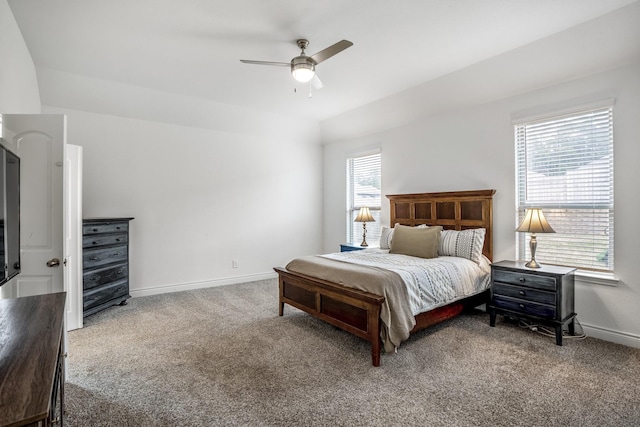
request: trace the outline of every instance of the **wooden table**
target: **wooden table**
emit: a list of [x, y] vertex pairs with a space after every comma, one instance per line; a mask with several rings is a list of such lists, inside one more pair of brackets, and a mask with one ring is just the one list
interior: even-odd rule
[[62, 415], [64, 411], [64, 341], [63, 337], [64, 325], [64, 311], [66, 292], [0, 300], [0, 426], [48, 426], [55, 422], [63, 425]]

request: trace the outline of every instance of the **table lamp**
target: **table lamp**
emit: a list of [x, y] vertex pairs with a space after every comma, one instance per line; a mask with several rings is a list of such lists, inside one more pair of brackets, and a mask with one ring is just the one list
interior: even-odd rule
[[535, 259], [535, 255], [537, 244], [536, 233], [556, 233], [554, 231], [547, 221], [541, 209], [537, 208], [530, 208], [526, 210], [525, 215], [519, 226], [517, 227], [516, 231], [521, 232], [526, 232], [531, 233], [530, 243], [531, 259], [525, 266], [529, 268], [540, 268], [541, 266]]
[[359, 212], [357, 216], [353, 222], [363, 222], [363, 240], [361, 244], [362, 247], [367, 247], [368, 245], [366, 241], [366, 223], [375, 221], [368, 207], [361, 207]]

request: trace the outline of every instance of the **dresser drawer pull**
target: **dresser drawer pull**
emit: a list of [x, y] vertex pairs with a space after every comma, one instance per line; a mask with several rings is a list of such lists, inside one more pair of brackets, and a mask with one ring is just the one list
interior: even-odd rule
[[92, 245], [96, 245], [99, 243], [97, 241], [93, 241], [92, 244]]
[[93, 231], [96, 232], [99, 230], [96, 228], [94, 228]]
[[519, 281], [523, 283], [527, 280], [523, 277], [520, 277], [519, 280]]
[[525, 305], [523, 304], [519, 304], [519, 307], [523, 309], [525, 308]]
[[123, 255], [122, 254], [121, 252], [117, 252], [112, 254], [114, 255], [113, 256]]
[[94, 257], [90, 257], [89, 260], [94, 261], [100, 260], [100, 257], [96, 256], [92, 256]]
[[525, 291], [521, 290], [519, 291], [519, 295], [524, 296], [525, 296]]
[[115, 238], [116, 242], [120, 242], [120, 238], [116, 238], [116, 240]]
[[97, 281], [99, 278], [100, 277], [94, 276], [93, 276], [88, 279], [91, 281]]

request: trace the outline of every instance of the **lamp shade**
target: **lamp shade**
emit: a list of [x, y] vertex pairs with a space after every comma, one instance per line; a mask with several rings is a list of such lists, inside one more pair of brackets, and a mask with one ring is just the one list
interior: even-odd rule
[[375, 221], [373, 217], [370, 212], [369, 208], [367, 207], [361, 207], [359, 212], [357, 216], [354, 221], [355, 222], [371, 222]]
[[530, 208], [525, 211], [525, 216], [518, 227], [517, 227], [516, 231], [520, 232], [539, 233], [555, 233], [555, 232], [546, 219], [541, 209], [537, 208]]

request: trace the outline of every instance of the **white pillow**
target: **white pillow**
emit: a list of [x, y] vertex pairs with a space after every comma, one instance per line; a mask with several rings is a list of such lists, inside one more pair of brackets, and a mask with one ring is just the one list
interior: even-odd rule
[[381, 226], [381, 230], [380, 241], [379, 245], [381, 249], [390, 249], [391, 243], [391, 242], [393, 235], [394, 229], [385, 226]]
[[486, 231], [484, 228], [477, 228], [458, 231], [454, 230], [443, 230], [440, 236], [440, 241], [438, 251], [439, 256], [453, 256], [465, 258], [480, 264], [482, 257], [482, 252]]

